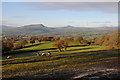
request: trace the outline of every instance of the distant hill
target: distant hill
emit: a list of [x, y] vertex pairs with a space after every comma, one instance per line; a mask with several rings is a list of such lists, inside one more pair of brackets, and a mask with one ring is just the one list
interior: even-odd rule
[[15, 35], [19, 34], [32, 35], [37, 34], [35, 35], [39, 34], [43, 34], [50, 33], [49, 35], [51, 35], [53, 32], [55, 35], [60, 34], [65, 34], [69, 32], [69, 36], [71, 32], [72, 33], [78, 33], [76, 32], [80, 33], [78, 32], [92, 31], [98, 31], [113, 30], [117, 30], [117, 27], [95, 27], [97, 28], [89, 27], [77, 27], [68, 25], [63, 27], [53, 27], [55, 28], [48, 27], [42, 24], [29, 24], [31, 25], [26, 25], [19, 27], [14, 28], [16, 27], [12, 28], [14, 27], [4, 26], [3, 26], [2, 30], [3, 28], [2, 32], [4, 35], [17, 34]]
[[66, 26], [62, 27], [64, 28], [74, 28], [74, 26], [68, 25]]
[[20, 27], [27, 28], [36, 28], [45, 27], [47, 27], [42, 24], [33, 24], [29, 25], [22, 26]]
[[11, 26], [0, 25], [0, 28], [5, 29], [11, 29], [16, 28]]
[[27, 25], [19, 27], [17, 27], [13, 29], [3, 29], [3, 34], [35, 34], [48, 33], [54, 31], [52, 29], [47, 27], [42, 24], [33, 24], [31, 25]]

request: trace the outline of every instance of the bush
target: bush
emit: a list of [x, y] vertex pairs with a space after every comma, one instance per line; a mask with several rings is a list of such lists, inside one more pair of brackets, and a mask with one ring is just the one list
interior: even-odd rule
[[18, 43], [14, 44], [13, 50], [14, 49], [21, 49], [22, 47], [23, 46], [19, 43]]
[[103, 46], [110, 46], [106, 48], [113, 49], [118, 49], [118, 48], [120, 44], [119, 40], [120, 42], [120, 40], [118, 36], [119, 32], [118, 34], [118, 31], [112, 31], [109, 35], [105, 35], [100, 38], [95, 40], [95, 44]]
[[10, 40], [6, 40], [2, 41], [2, 51], [4, 52], [11, 51], [13, 48], [13, 42]]

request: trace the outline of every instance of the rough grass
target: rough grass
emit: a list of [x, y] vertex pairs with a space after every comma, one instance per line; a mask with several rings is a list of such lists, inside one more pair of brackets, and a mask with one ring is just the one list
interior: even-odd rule
[[[41, 52], [50, 51], [52, 51], [52, 56], [36, 56], [36, 54], [34, 53], [31, 54], [35, 54], [32, 56], [30, 56], [29, 55], [30, 53], [26, 53], [28, 56], [28, 57], [23, 56], [26, 54], [18, 54], [22, 56], [11, 59], [6, 59], [2, 60], [3, 63], [2, 68], [3, 78], [8, 78], [21, 76], [25, 76], [35, 78], [40, 78], [44, 76], [47, 76], [59, 71], [59, 72], [61, 71], [65, 72], [69, 70], [76, 70], [81, 68], [82, 67], [86, 67], [86, 66], [95, 64], [105, 62], [111, 60], [118, 59], [119, 55], [117, 50], [100, 50], [102, 49], [98, 46], [76, 46], [76, 43], [72, 43], [68, 46], [70, 46], [67, 51], [59, 52], [55, 49], [47, 50]], [[28, 50], [35, 49], [33, 50], [43, 49], [52, 48], [52, 46], [51, 46], [53, 42], [47, 42], [40, 45], [30, 47], [21, 49], [24, 50]], [[42, 51], [38, 51], [36, 52], [40, 52]]]

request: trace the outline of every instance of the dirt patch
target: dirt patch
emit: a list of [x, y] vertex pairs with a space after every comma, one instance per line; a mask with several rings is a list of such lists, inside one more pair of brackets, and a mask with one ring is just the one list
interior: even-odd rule
[[93, 65], [89, 65], [91, 66], [85, 68], [82, 73], [76, 74], [77, 75], [69, 79], [74, 80], [120, 80], [120, 75], [119, 77], [120, 73], [119, 75], [120, 71], [120, 67], [119, 69], [120, 65], [119, 62], [120, 64], [120, 60], [118, 59], [114, 59], [116, 60], [111, 60], [99, 63]]
[[120, 70], [118, 69], [95, 69], [97, 70], [93, 69], [95, 70], [90, 70], [87, 72], [83, 73], [71, 78], [71, 80], [99, 80], [108, 79], [106, 80], [111, 79], [109, 80], [114, 79], [116, 79], [114, 78], [119, 79], [120, 79], [120, 77], [118, 73], [119, 71], [120, 73]]

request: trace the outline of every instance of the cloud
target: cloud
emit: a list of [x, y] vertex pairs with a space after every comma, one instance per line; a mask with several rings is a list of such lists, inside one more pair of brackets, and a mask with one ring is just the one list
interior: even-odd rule
[[4, 20], [2, 20], [1, 22], [0, 20], [0, 25], [6, 25], [7, 27], [7, 25], [15, 27], [16, 26], [17, 26], [19, 25], [12, 22]]
[[113, 23], [109, 21], [105, 21], [107, 22], [90, 22], [93, 23]]
[[25, 5], [30, 6], [34, 9], [37, 10], [65, 10], [80, 11], [98, 11], [110, 13], [117, 13], [118, 11], [118, 3], [116, 2], [24, 2]]
[[29, 16], [27, 16], [10, 16], [13, 18], [25, 18]]

